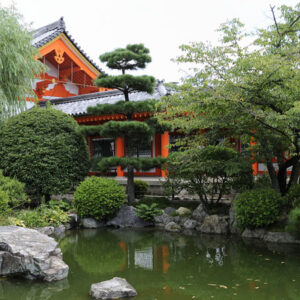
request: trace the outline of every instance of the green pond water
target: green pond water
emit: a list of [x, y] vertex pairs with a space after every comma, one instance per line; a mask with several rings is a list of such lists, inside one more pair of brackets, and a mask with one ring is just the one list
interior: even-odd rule
[[139, 300], [181, 300], [194, 299], [198, 300], [211, 299], [240, 299], [251, 300], [300, 299], [300, 247], [278, 244], [267, 245], [253, 240], [244, 241], [236, 240], [231, 237], [211, 236], [195, 234], [187, 235], [173, 234], [155, 230], [84, 230], [69, 232], [60, 241], [60, 246], [63, 252], [65, 262], [69, 265], [70, 269], [68, 278], [59, 282], [48, 283], [19, 279], [0, 278], [0, 299], [13, 300], [34, 300], [38, 299], [73, 300], [93, 299], [88, 295], [91, 283], [110, 279], [115, 276], [126, 278], [137, 290], [138, 296], [132, 299]]

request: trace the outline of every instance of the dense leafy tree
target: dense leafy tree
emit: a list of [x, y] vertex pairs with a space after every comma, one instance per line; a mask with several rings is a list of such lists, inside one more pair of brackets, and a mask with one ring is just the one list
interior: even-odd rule
[[23, 108], [24, 108], [26, 97], [34, 97], [32, 89], [32, 82], [34, 78], [44, 71], [44, 65], [34, 58], [38, 56], [38, 50], [31, 45], [32, 37], [27, 27], [24, 23], [21, 15], [13, 8], [4, 8], [0, 6], [0, 121], [13, 114]]
[[101, 158], [98, 164], [98, 170], [105, 171], [113, 166], [120, 166], [127, 169], [127, 184], [128, 202], [131, 203], [135, 200], [134, 183], [134, 169], [141, 170], [147, 170], [152, 168], [161, 166], [164, 159], [160, 158], [140, 158], [134, 156], [138, 156], [138, 150], [140, 146], [150, 145], [152, 136], [159, 130], [163, 130], [154, 118], [145, 122], [135, 121], [133, 114], [139, 112], [146, 112], [155, 113], [155, 100], [150, 100], [135, 102], [129, 102], [130, 92], [137, 91], [142, 91], [150, 93], [154, 92], [155, 79], [151, 76], [135, 76], [124, 73], [127, 71], [141, 69], [145, 68], [147, 63], [151, 62], [151, 58], [149, 55], [149, 50], [142, 44], [136, 44], [134, 45], [129, 45], [125, 48], [118, 49], [100, 56], [100, 60], [107, 63], [107, 66], [112, 69], [122, 70], [122, 75], [112, 76], [100, 76], [96, 81], [96, 85], [104, 87], [118, 89], [124, 94], [124, 100], [114, 104], [104, 104], [88, 108], [88, 113], [93, 115], [114, 114], [122, 114], [126, 120], [122, 121], [111, 121], [98, 126], [82, 126], [81, 131], [86, 135], [98, 134], [98, 135], [116, 138], [123, 137], [126, 143], [126, 157], [115, 157]]
[[76, 129], [78, 125], [72, 117], [57, 110], [50, 108], [44, 109], [36, 107], [31, 110], [23, 112], [7, 120], [0, 129], [0, 166], [5, 176], [15, 177], [26, 185], [26, 189], [28, 193], [36, 197], [45, 196], [48, 200], [50, 195], [64, 193], [74, 189], [77, 184], [86, 176], [89, 168], [89, 163], [87, 147], [86, 143], [82, 135], [78, 133]]
[[[160, 115], [161, 119], [186, 133], [196, 132], [199, 128], [208, 130], [198, 138], [205, 144], [217, 141], [222, 136], [242, 138], [242, 144], [249, 144], [248, 151], [254, 161], [262, 161], [266, 164], [273, 188], [285, 195], [289, 188], [299, 179], [300, 164], [299, 160], [300, 156], [300, 54], [299, 50], [300, 34], [300, 3], [293, 8], [285, 6], [279, 7], [280, 17], [276, 17], [275, 9], [271, 6], [271, 13], [273, 17], [273, 24], [267, 28], [258, 30], [251, 44], [249, 34], [245, 33], [241, 22], [235, 19], [230, 22], [221, 25], [219, 31], [221, 35], [221, 44], [216, 46], [201, 42], [180, 46], [184, 54], [176, 60], [181, 63], [193, 63], [195, 73], [187, 79], [179, 89], [179, 93], [165, 100], [163, 107], [168, 110], [168, 115]], [[278, 163], [278, 173], [271, 160], [275, 157]], [[291, 169], [291, 176], [287, 178], [287, 169]]]

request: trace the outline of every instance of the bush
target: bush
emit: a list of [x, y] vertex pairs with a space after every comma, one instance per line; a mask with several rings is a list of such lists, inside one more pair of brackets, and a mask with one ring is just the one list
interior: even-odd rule
[[293, 208], [300, 207], [300, 184], [296, 184], [291, 187], [288, 192], [285, 196], [285, 200], [287, 205], [289, 208]]
[[283, 198], [275, 190], [271, 189], [260, 189], [256, 190], [252, 190], [246, 191], [239, 195], [237, 197], [234, 204], [236, 215], [239, 225], [243, 228], [248, 227], [252, 228], [261, 227], [274, 223], [280, 215], [283, 202]]
[[137, 208], [136, 212], [139, 217], [147, 221], [153, 222], [154, 220], [155, 215], [161, 214], [162, 212], [159, 208], [158, 210], [158, 205], [157, 203], [153, 203], [149, 206], [146, 204], [141, 204], [137, 206]]
[[74, 119], [66, 114], [55, 109], [50, 108], [44, 109], [37, 107], [31, 110], [23, 112], [7, 120], [0, 130], [0, 166], [5, 176], [15, 177], [26, 185], [26, 191], [30, 194], [37, 196], [45, 195], [47, 200], [49, 199], [51, 194], [58, 194], [67, 192], [73, 189], [86, 176], [89, 166], [89, 160], [86, 142], [83, 137], [77, 131], [78, 125]]
[[254, 185], [254, 189], [259, 189], [272, 188], [272, 185], [270, 177], [268, 174], [264, 174], [260, 175], [257, 175], [255, 179]]
[[0, 215], [6, 215], [9, 211], [9, 196], [8, 192], [3, 190], [0, 187]]
[[126, 199], [126, 195], [123, 187], [117, 182], [113, 179], [96, 177], [91, 177], [82, 182], [77, 188], [74, 194], [74, 203], [78, 213], [79, 217], [91, 217], [97, 220], [103, 220], [112, 215], [120, 208]]
[[292, 233], [293, 234], [298, 238], [300, 238], [300, 207], [297, 207], [290, 211], [289, 215], [289, 219], [288, 224], [286, 227], [286, 229], [287, 231]]
[[1, 170], [0, 171], [0, 187], [2, 190], [7, 192], [9, 198], [8, 203], [10, 207], [14, 209], [23, 207], [26, 203], [29, 203], [29, 200], [24, 190], [25, 190], [25, 185], [17, 180], [16, 178], [11, 178], [3, 176], [3, 174]]
[[31, 228], [37, 227], [52, 226], [56, 227], [64, 223], [68, 222], [69, 218], [67, 213], [62, 210], [58, 208], [51, 208], [45, 205], [41, 205], [41, 206], [34, 210], [22, 211], [18, 214], [17, 219], [23, 221], [24, 225]]
[[148, 192], [149, 188], [149, 184], [147, 182], [140, 180], [134, 180], [134, 184], [135, 198], [140, 199], [144, 198], [145, 194]]

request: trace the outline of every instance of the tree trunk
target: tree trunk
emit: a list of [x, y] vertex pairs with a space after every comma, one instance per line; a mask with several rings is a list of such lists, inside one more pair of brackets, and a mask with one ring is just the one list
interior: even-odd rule
[[128, 204], [130, 205], [134, 203], [135, 199], [134, 182], [134, 167], [132, 166], [128, 166], [127, 169], [128, 173], [127, 174], [127, 186]]
[[272, 186], [276, 191], [280, 192], [279, 183], [278, 185], [278, 180], [275, 169], [271, 160], [269, 158], [266, 163], [269, 175], [271, 180]]

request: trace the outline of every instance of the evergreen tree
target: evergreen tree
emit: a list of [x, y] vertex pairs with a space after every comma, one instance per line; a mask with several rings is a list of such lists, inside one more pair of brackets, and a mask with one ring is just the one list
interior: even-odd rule
[[135, 76], [125, 73], [129, 70], [145, 69], [147, 63], [151, 62], [151, 58], [149, 55], [149, 49], [145, 48], [143, 44], [135, 44], [100, 55], [100, 60], [106, 63], [109, 68], [114, 69], [121, 70], [122, 74], [117, 76], [101, 75], [95, 81], [98, 86], [120, 90], [124, 95], [124, 100], [114, 104], [104, 104], [88, 108], [88, 113], [94, 115], [117, 114], [122, 114], [127, 118], [123, 121], [110, 121], [102, 125], [92, 126], [82, 126], [81, 129], [83, 133], [87, 135], [96, 134], [113, 138], [122, 137], [125, 139], [126, 147], [126, 157], [115, 157], [101, 158], [97, 165], [99, 171], [107, 171], [108, 168], [114, 166], [120, 166], [127, 169], [127, 184], [128, 202], [131, 204], [134, 200], [134, 169], [141, 170], [147, 170], [154, 167], [160, 167], [164, 159], [162, 158], [138, 158], [139, 147], [151, 144], [151, 139], [159, 128], [155, 120], [147, 120], [147, 122], [142, 122], [133, 120], [133, 114], [139, 112], [146, 112], [155, 113], [155, 100], [149, 100], [137, 102], [129, 102], [130, 93], [134, 91], [142, 91], [152, 94], [154, 90], [155, 80], [153, 76]]

